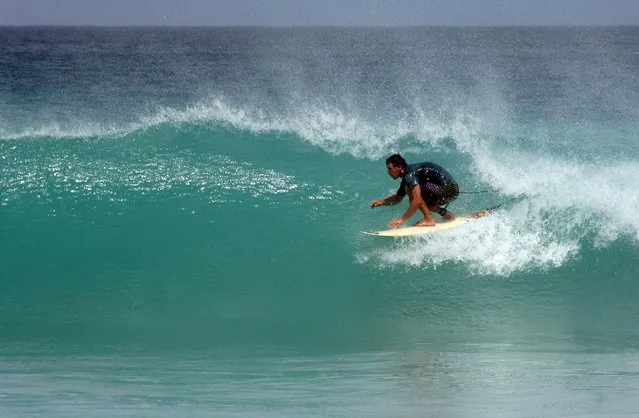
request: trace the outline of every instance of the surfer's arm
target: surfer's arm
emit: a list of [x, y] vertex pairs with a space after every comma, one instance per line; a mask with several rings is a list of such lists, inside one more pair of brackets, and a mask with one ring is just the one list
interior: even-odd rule
[[421, 204], [424, 204], [423, 200], [421, 196], [421, 190], [419, 186], [414, 186], [409, 192], [410, 202], [409, 206], [404, 215], [400, 218], [405, 222], [409, 220], [419, 208]]
[[373, 208], [380, 206], [389, 205], [394, 205], [400, 202], [403, 198], [404, 197], [396, 194], [383, 199], [373, 201], [370, 206]]
[[410, 188], [409, 194], [410, 200], [410, 204], [408, 208], [402, 217], [396, 219], [389, 222], [389, 227], [395, 227], [403, 225], [407, 221], [413, 216], [418, 209], [422, 210], [427, 220], [429, 216], [431, 220], [434, 224], [434, 221], [423, 200], [421, 194], [421, 190], [418, 184], [411, 189]]

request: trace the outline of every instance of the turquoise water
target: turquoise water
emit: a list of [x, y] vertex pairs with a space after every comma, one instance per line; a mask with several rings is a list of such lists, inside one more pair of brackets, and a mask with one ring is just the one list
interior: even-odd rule
[[[437, 417], [636, 416], [639, 412], [639, 314], [636, 272], [639, 249], [639, 138], [639, 31], [635, 28], [520, 29], [258, 29], [1, 28], [0, 41], [0, 416], [430, 416]], [[399, 184], [386, 175], [384, 158], [399, 151], [411, 162], [434, 161], [449, 169], [464, 192], [449, 208], [461, 214], [507, 201], [494, 215], [446, 233], [414, 239], [384, 240], [360, 235], [359, 230], [379, 229], [405, 211], [405, 206], [369, 209], [370, 201], [393, 194]]]

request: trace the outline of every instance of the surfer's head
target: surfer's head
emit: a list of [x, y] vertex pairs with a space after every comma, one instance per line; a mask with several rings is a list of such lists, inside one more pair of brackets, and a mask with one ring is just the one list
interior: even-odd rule
[[395, 179], [403, 176], [406, 170], [407, 164], [404, 158], [399, 154], [394, 154], [387, 158], [386, 163], [388, 175]]

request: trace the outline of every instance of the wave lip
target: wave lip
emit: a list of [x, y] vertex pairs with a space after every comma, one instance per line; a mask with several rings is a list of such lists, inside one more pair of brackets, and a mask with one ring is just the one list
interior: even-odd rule
[[[373, 120], [353, 110], [328, 104], [312, 103], [282, 111], [269, 110], [265, 107], [232, 104], [223, 97], [210, 97], [183, 108], [161, 107], [154, 110], [141, 112], [136, 120], [119, 122], [51, 121], [36, 122], [34, 126], [22, 129], [0, 128], [0, 138], [6, 140], [16, 140], [46, 138], [119, 138], [167, 125], [182, 128], [186, 125], [196, 124], [212, 129], [222, 128], [250, 132], [255, 135], [270, 133], [282, 133], [291, 134], [334, 155], [348, 154], [358, 158], [376, 159], [402, 148], [416, 149], [425, 146], [435, 146], [454, 137], [461, 141], [480, 129], [478, 120], [460, 113], [451, 120], [440, 120], [419, 109], [414, 110], [410, 116], [393, 117], [389, 116]], [[463, 148], [464, 144], [460, 142], [457, 146]]]

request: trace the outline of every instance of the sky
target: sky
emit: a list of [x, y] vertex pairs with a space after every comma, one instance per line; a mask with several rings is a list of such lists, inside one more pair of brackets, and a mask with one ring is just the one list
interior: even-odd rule
[[0, 25], [54, 25], [151, 26], [413, 26], [417, 25], [454, 26], [609, 25], [639, 25], [639, 0], [0, 0]]

